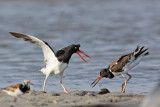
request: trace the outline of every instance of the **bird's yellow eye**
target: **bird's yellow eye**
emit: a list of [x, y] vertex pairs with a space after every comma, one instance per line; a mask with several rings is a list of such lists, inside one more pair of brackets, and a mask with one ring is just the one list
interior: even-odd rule
[[77, 49], [77, 47], [74, 48]]

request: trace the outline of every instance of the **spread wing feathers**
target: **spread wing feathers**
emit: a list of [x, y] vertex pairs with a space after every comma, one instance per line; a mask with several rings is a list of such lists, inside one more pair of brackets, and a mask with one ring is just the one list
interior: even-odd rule
[[44, 55], [44, 61], [45, 65], [47, 65], [53, 62], [54, 62], [58, 61], [56, 57], [52, 48], [50, 47], [48, 43], [37, 38], [33, 36], [20, 33], [13, 32], [9, 32], [10, 34], [18, 38], [22, 38], [26, 41], [28, 41], [32, 43], [36, 44], [41, 47]]
[[1, 89], [3, 90], [10, 91], [14, 92], [17, 88], [20, 88], [18, 87], [22, 84], [16, 84], [11, 86], [10, 86], [6, 88]]
[[[135, 60], [143, 53], [148, 49], [143, 49], [144, 47], [137, 46], [137, 47], [134, 52], [133, 52], [129, 54], [124, 55], [119, 58], [114, 60], [109, 66], [108, 69], [112, 72], [119, 72], [123, 71], [123, 69], [125, 66], [126, 65], [129, 63], [133, 63], [134, 61]], [[149, 53], [148, 52], [143, 55], [148, 55]]]

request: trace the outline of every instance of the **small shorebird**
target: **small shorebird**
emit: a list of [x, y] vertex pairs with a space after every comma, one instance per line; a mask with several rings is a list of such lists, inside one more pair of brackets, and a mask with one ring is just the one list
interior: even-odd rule
[[31, 82], [28, 80], [24, 80], [24, 82], [19, 84], [12, 85], [8, 87], [4, 88], [2, 88], [2, 91], [6, 92], [8, 95], [15, 97], [14, 102], [16, 102], [16, 96], [20, 95], [29, 91], [30, 89]]
[[[145, 56], [149, 54], [149, 52], [146, 52], [148, 48], [146, 49], [144, 49], [144, 47], [137, 46], [136, 50], [134, 52], [124, 55], [119, 58], [114, 60], [109, 66], [108, 68], [104, 69], [101, 70], [100, 73], [99, 77], [91, 84], [92, 88], [100, 81], [103, 77], [110, 78], [110, 79], [115, 77], [116, 76], [122, 75], [125, 80], [126, 81], [122, 84], [122, 88], [121, 92], [124, 93], [125, 91], [126, 86], [127, 82], [131, 79], [131, 75], [127, 72], [132, 68], [136, 66], [136, 65], [140, 63], [141, 59]], [[123, 75], [126, 74], [130, 77], [128, 79]]]
[[92, 58], [81, 51], [79, 50], [80, 44], [75, 45], [75, 44], [62, 48], [64, 49], [59, 50], [55, 53], [48, 43], [33, 36], [28, 35], [20, 33], [12, 32], [8, 32], [12, 35], [18, 38], [22, 38], [26, 41], [28, 41], [32, 43], [36, 44], [41, 47], [44, 55], [44, 64], [47, 65], [43, 68], [39, 70], [39, 71], [43, 72], [46, 77], [44, 81], [43, 88], [44, 93], [45, 91], [45, 87], [47, 78], [50, 76], [56, 75], [60, 75], [60, 83], [62, 87], [63, 88], [65, 93], [68, 93], [68, 91], [67, 91], [62, 83], [62, 78], [64, 70], [68, 67], [69, 61], [73, 53], [77, 53], [86, 63], [86, 60], [79, 54], [81, 53], [87, 57], [90, 58]]

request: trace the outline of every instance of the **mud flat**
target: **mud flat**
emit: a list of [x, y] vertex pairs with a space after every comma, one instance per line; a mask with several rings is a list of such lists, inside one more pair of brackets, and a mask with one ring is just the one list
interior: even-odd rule
[[126, 107], [129, 105], [134, 107], [138, 107], [141, 103], [146, 97], [145, 95], [141, 95], [126, 93], [116, 93], [98, 94], [98, 92], [88, 91], [74, 91], [67, 93], [69, 94], [61, 93], [54, 93], [50, 92], [44, 93], [40, 91], [36, 91], [32, 90], [27, 93], [19, 96], [18, 95], [16, 103], [15, 101], [14, 103], [13, 100], [14, 98], [8, 95], [2, 91], [0, 91], [0, 107], [97, 107], [95, 106], [103, 107], [107, 106], [108, 107], [117, 107], [115, 106], [122, 107], [120, 106]]

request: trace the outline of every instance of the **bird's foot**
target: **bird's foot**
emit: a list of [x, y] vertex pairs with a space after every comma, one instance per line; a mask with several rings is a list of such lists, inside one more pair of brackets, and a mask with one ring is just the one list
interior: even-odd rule
[[14, 102], [18, 101], [17, 100], [16, 96], [13, 101]]
[[69, 93], [69, 91], [65, 89], [64, 88], [64, 93]]
[[125, 90], [123, 89], [122, 88], [121, 93], [125, 93]]

